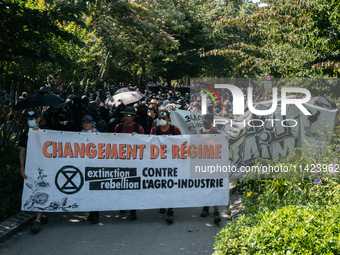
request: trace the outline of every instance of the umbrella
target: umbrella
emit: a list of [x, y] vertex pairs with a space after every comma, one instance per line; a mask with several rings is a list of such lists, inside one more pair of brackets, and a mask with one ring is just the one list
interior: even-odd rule
[[145, 96], [142, 93], [134, 91], [127, 91], [129, 92], [124, 92], [117, 94], [112, 97], [110, 97], [105, 101], [106, 105], [111, 106], [115, 105], [116, 107], [120, 104], [123, 103], [126, 105], [137, 102]]
[[[52, 87], [42, 87], [41, 89], [40, 87], [39, 94], [41, 95], [45, 94], [49, 94], [52, 89]], [[58, 89], [55, 89], [53, 93], [55, 94], [59, 94], [62, 92]]]
[[118, 89], [115, 94], [117, 94], [125, 92], [134, 91], [134, 90], [127, 87], [123, 87], [123, 88]]
[[115, 102], [112, 96], [110, 96], [105, 100], [104, 104], [109, 107], [115, 106]]
[[15, 111], [16, 110], [23, 109], [28, 109], [42, 106], [51, 105], [55, 105], [60, 103], [63, 102], [63, 99], [55, 95], [38, 95], [28, 99], [18, 102], [18, 104], [14, 106]]
[[335, 109], [337, 108], [335, 103], [325, 98], [321, 97], [313, 97], [306, 103], [318, 106], [323, 108], [330, 109]]

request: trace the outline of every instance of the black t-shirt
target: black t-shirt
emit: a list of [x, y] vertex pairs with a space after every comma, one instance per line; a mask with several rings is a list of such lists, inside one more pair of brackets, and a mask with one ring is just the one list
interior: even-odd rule
[[[18, 146], [22, 147], [27, 148], [28, 137], [28, 133], [29, 129], [28, 129], [24, 131], [20, 134], [19, 139]], [[46, 129], [44, 128], [38, 127], [41, 129]]]
[[27, 148], [28, 136], [28, 130], [25, 131], [20, 134], [18, 145], [21, 147]]

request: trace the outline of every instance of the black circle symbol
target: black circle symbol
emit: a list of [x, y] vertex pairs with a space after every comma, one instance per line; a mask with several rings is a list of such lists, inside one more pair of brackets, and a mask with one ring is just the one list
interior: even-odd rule
[[78, 192], [82, 187], [84, 183], [84, 180], [82, 172], [77, 168], [73, 166], [68, 165], [61, 168], [57, 173], [55, 179], [55, 184], [59, 191], [66, 194], [73, 194]]

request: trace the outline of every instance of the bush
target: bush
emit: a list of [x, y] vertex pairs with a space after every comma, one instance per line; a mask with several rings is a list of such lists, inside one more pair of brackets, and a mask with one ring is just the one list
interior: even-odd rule
[[6, 150], [1, 151], [0, 168], [0, 222], [9, 217], [15, 214], [20, 211], [21, 205], [21, 199], [23, 187], [23, 179], [20, 174], [19, 149], [13, 146], [7, 146]]
[[229, 223], [224, 229], [215, 236], [216, 240], [214, 247], [215, 251], [214, 255], [221, 254], [340, 254], [340, 213], [339, 215], [340, 205], [327, 206], [327, 207], [310, 204], [307, 206], [289, 206], [278, 209], [274, 211], [265, 211], [249, 217], [241, 216], [237, 221]]
[[283, 174], [262, 178], [256, 174], [251, 175], [237, 183], [237, 189], [242, 195], [242, 200], [247, 216], [242, 216], [235, 222], [231, 222], [216, 236], [215, 249], [215, 254], [340, 254], [340, 216], [338, 212], [340, 208], [340, 183], [339, 176], [334, 172], [322, 173], [322, 166], [332, 166], [337, 165], [340, 152], [338, 144], [329, 145], [327, 155], [309, 152], [301, 149], [296, 149], [304, 153], [301, 157], [297, 152], [290, 156], [269, 161], [259, 159], [255, 164], [270, 165], [282, 164], [304, 169], [314, 163], [320, 162], [320, 167], [318, 171], [300, 174], [292, 175], [288, 178]]
[[[321, 206], [326, 205], [333, 205], [340, 204], [340, 179], [324, 179], [323, 182], [318, 185], [314, 184], [312, 179], [275, 179], [273, 180], [251, 180], [250, 184], [247, 184], [247, 181], [244, 181], [243, 188], [242, 203], [247, 213], [252, 214], [267, 210], [273, 210], [290, 205], [306, 205], [310, 203]], [[259, 184], [254, 185], [254, 181]], [[259, 186], [262, 188], [255, 188]]]

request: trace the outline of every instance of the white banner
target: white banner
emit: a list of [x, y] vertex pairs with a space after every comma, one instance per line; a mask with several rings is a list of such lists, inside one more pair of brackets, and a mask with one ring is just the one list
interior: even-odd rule
[[[282, 117], [281, 110], [281, 105], [279, 104], [276, 111], [270, 115], [262, 116], [257, 116], [249, 111], [235, 120], [228, 119], [215, 116], [215, 120], [216, 128], [222, 133], [230, 135], [229, 146], [229, 152], [230, 164], [239, 170], [230, 172], [229, 179], [233, 181], [243, 177], [248, 173], [239, 171], [241, 167], [250, 166], [254, 166], [256, 158], [269, 159], [274, 159], [294, 154], [296, 148], [301, 148], [308, 151], [311, 148], [314, 152], [318, 151], [321, 158], [321, 152], [326, 154], [327, 150], [327, 141], [330, 140], [332, 131], [334, 130], [337, 110], [330, 110], [309, 104], [303, 104], [311, 114], [306, 116], [294, 105], [287, 105], [287, 115]], [[182, 110], [177, 110], [171, 113], [172, 123], [177, 126], [183, 126], [187, 125], [196, 129], [203, 126], [201, 113], [192, 113]], [[272, 106], [272, 101], [267, 101], [256, 104], [256, 109], [261, 110], [266, 110]], [[186, 132], [190, 133], [191, 129]]]
[[[26, 174], [28, 178], [24, 183], [24, 187], [22, 199], [22, 211], [98, 211], [136, 209], [191, 207], [222, 205], [227, 205], [229, 197], [229, 179], [217, 178], [214, 174], [209, 178], [203, 177], [190, 178], [190, 169], [201, 171], [206, 174], [205, 166], [215, 166], [217, 161], [221, 166], [228, 164], [228, 158], [220, 155], [228, 155], [228, 143], [226, 139], [206, 137], [202, 136], [195, 140], [196, 145], [189, 139], [194, 137], [188, 135], [178, 136], [160, 136], [102, 133], [87, 133], [65, 132], [46, 130], [30, 130], [28, 142], [26, 162]], [[199, 162], [199, 167], [193, 166], [195, 162]]]
[[181, 131], [182, 134], [195, 134], [203, 125], [201, 112], [193, 112], [185, 110], [181, 110], [177, 109], [176, 111], [171, 111], [171, 123], [176, 126], [178, 126]]

